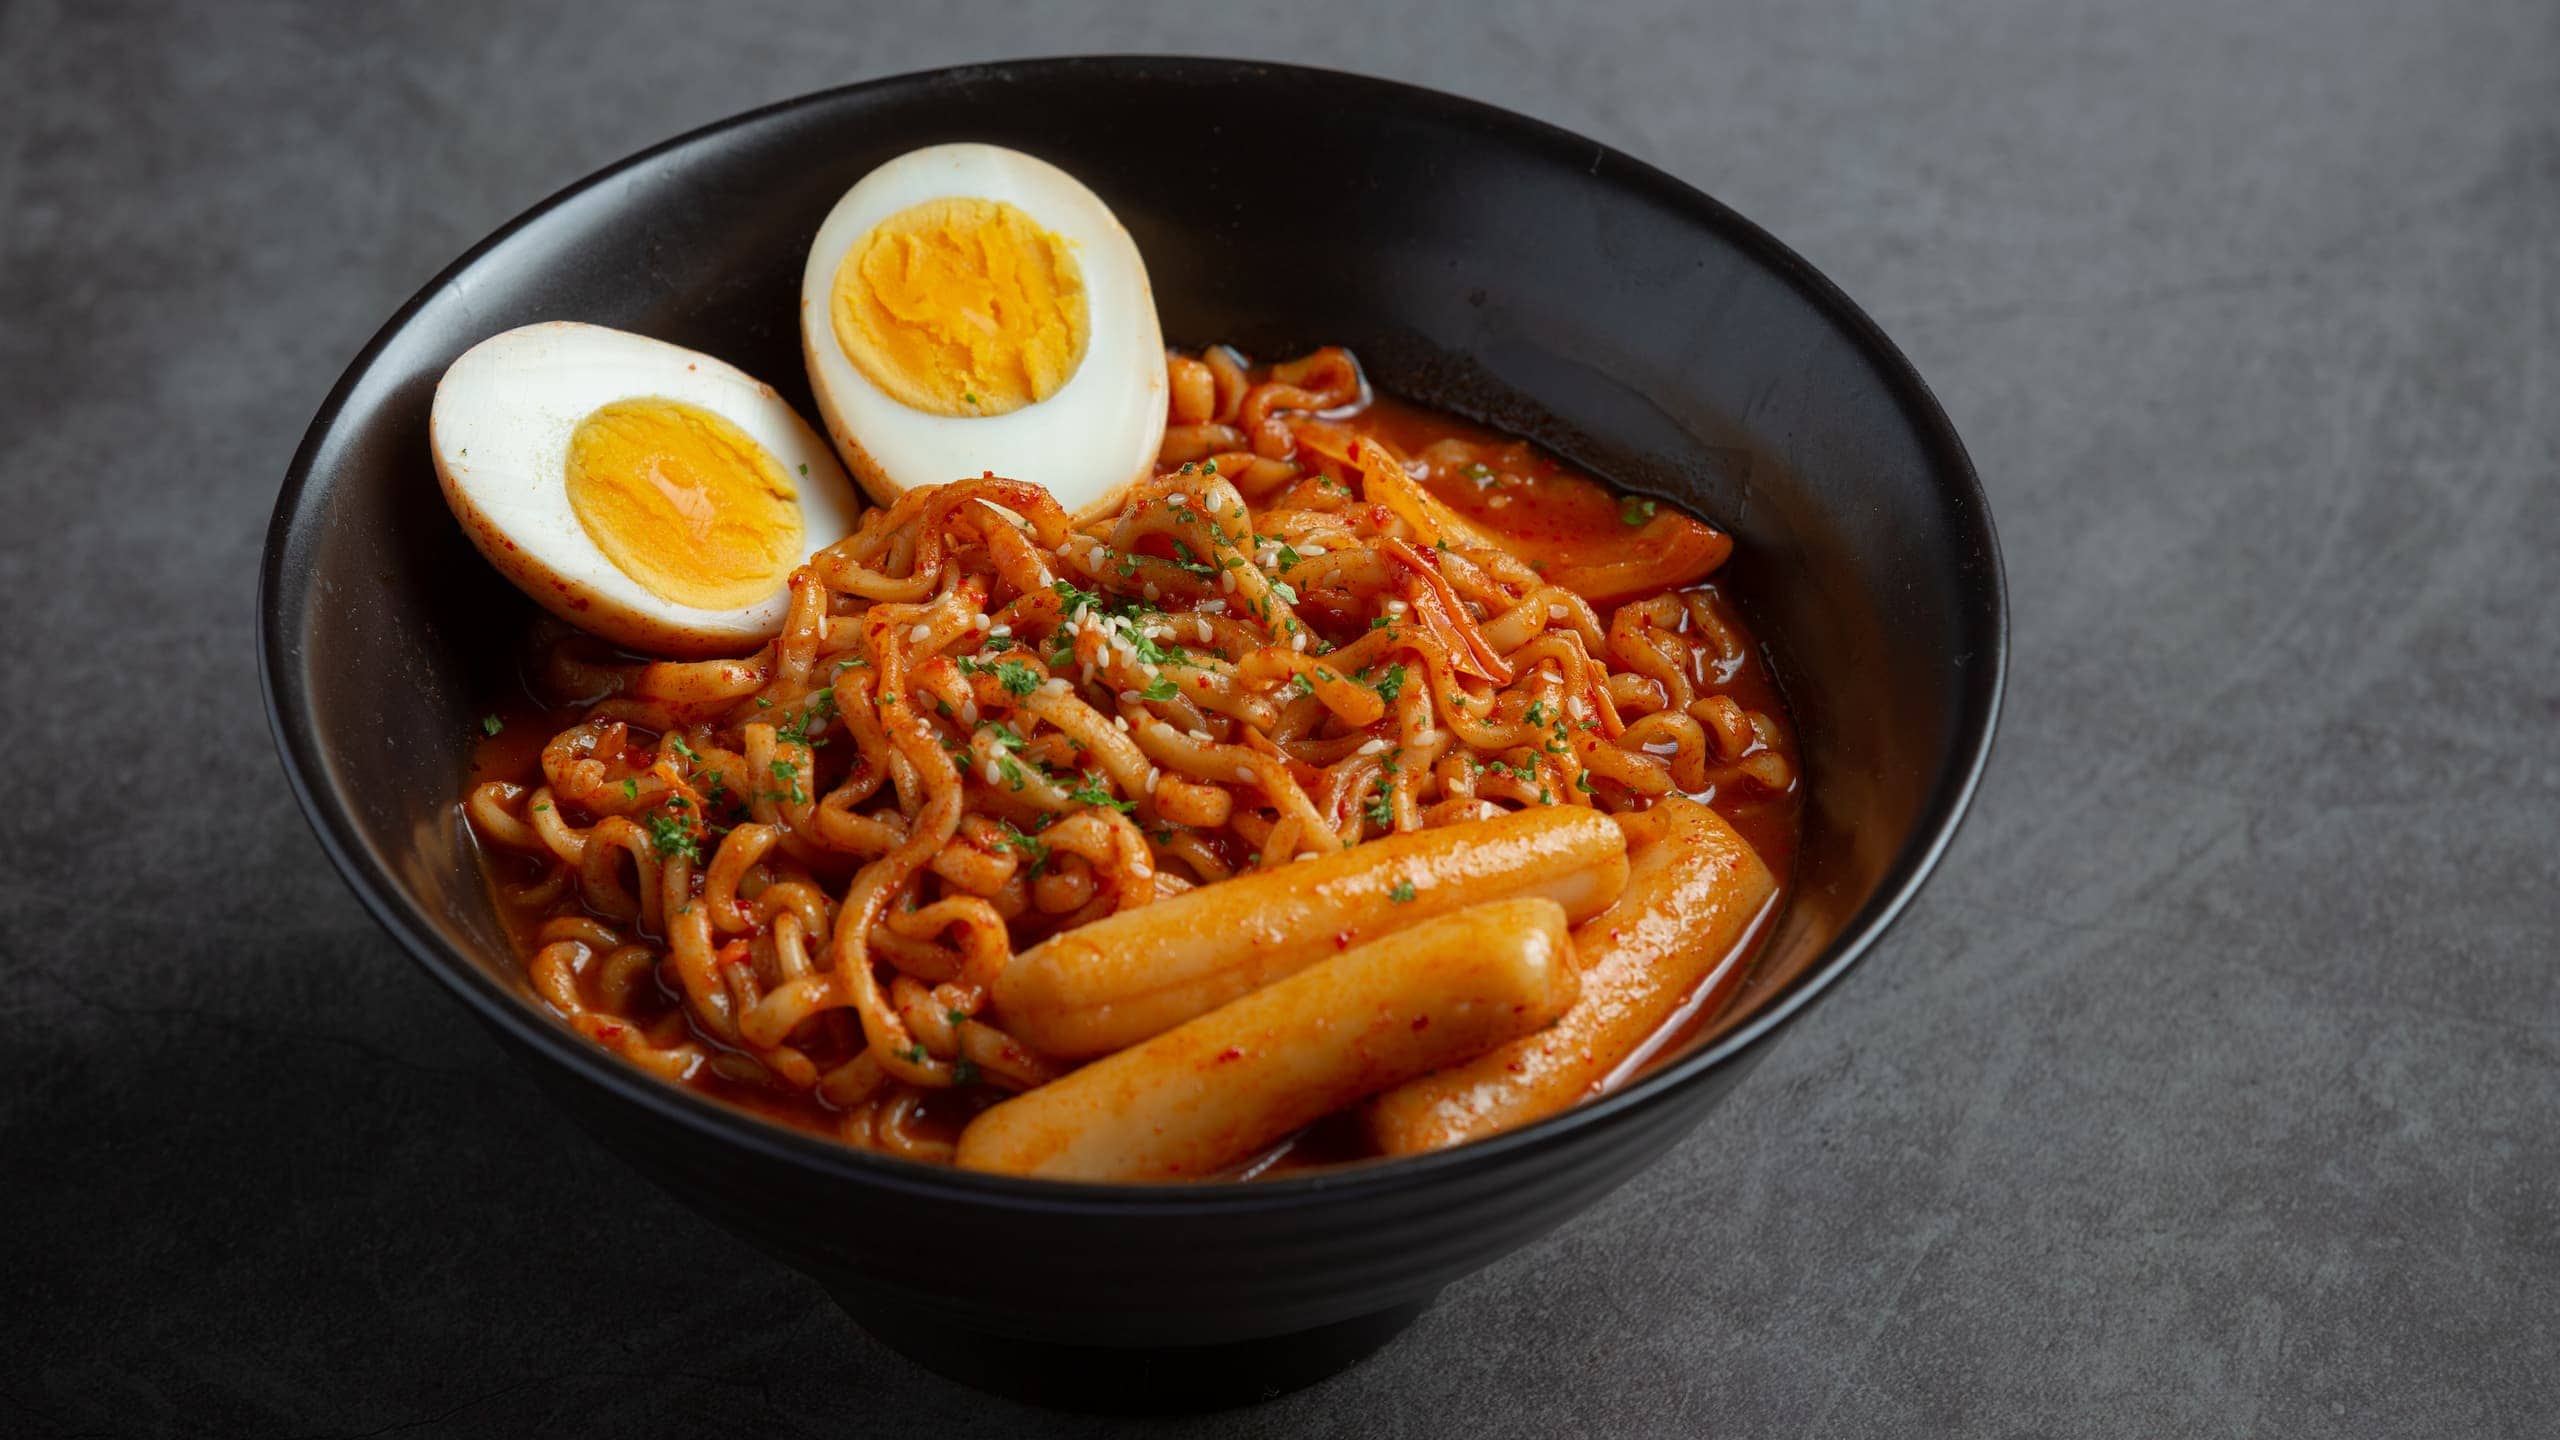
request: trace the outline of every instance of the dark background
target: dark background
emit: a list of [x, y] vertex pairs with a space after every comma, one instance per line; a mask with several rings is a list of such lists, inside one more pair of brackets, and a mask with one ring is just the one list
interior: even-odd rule
[[1837, 278], [1909, 350], [1971, 444], [2002, 525], [2017, 620], [2008, 720], [1974, 819], [1894, 939], [1671, 1158], [1560, 1234], [1457, 1286], [1402, 1342], [1353, 1374], [1260, 1409], [1150, 1428], [1211, 1435], [2549, 1435], [2560, 1422], [2560, 638], [2560, 5], [2513, 3], [1804, 4], [1484, 7], [697, 4], [539, 11], [503, 4], [131, 6], [0, 0], [0, 673], [12, 782], [0, 815], [0, 1433], [355, 1435], [1106, 1434], [1113, 1425], [1001, 1406], [928, 1377], [865, 1339], [809, 1284], [679, 1209], [575, 1134], [365, 918], [328, 869], [282, 787], [254, 691], [252, 574], [272, 494], [303, 427], [343, 364], [402, 299], [481, 234], [591, 167], [742, 107], [871, 75], [1009, 55], [1136, 48], [1301, 59], [1476, 94], [1612, 142], [1736, 204]]

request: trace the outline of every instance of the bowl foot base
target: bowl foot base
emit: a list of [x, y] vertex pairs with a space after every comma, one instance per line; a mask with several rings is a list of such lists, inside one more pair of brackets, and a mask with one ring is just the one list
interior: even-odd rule
[[1428, 1308], [1430, 1298], [1291, 1334], [1237, 1342], [1145, 1348], [1025, 1340], [962, 1327], [915, 1314], [896, 1313], [844, 1290], [834, 1291], [839, 1305], [872, 1336], [917, 1364], [956, 1382], [1021, 1402], [1072, 1411], [1117, 1414], [1198, 1412], [1263, 1402], [1341, 1372], [1384, 1347]]

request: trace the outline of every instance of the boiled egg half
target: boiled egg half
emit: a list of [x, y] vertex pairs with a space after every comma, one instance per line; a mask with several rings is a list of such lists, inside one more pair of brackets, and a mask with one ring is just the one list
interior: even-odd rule
[[430, 446], [446, 500], [474, 544], [509, 579], [565, 621], [637, 651], [683, 658], [739, 654], [777, 633], [787, 604], [787, 578], [809, 555], [853, 530], [860, 499], [829, 447], [772, 388], [710, 356], [628, 332], [565, 321], [525, 326], [482, 341], [453, 362], [438, 385], [430, 415]]
[[1167, 373], [1159, 324], [1143, 262], [1131, 237], [1099, 198], [1065, 171], [1023, 153], [984, 144], [954, 143], [913, 151], [879, 166], [850, 189], [821, 224], [805, 264], [800, 321], [810, 376], [825, 424], [852, 473], [884, 504], [911, 488], [993, 473], [1043, 485], [1072, 513], [1096, 514], [1152, 469], [1167, 418]]

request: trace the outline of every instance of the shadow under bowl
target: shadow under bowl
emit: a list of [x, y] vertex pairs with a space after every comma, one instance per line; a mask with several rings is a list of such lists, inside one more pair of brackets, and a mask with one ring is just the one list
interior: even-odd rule
[[[1800, 258], [1716, 201], [1603, 145], [1474, 102], [1371, 79], [1276, 65], [1188, 59], [1084, 58], [993, 64], [882, 80], [776, 105], [658, 146], [559, 193], [472, 250], [401, 309], [354, 361], [317, 416], [285, 480], [262, 561], [260, 672], [287, 776], [334, 864], [403, 949], [481, 1018], [590, 1134], [693, 1206], [821, 1281], [879, 1338], [952, 1377], [1023, 1398], [1092, 1409], [1197, 1408], [1274, 1394], [1346, 1365], [1388, 1339], [1438, 1291], [1588, 1207], [1688, 1132], [1778, 1035], [1869, 951], [1942, 854], [1986, 763], [2005, 667], [2006, 602], [1992, 521], [1963, 448], [1921, 380], [1869, 319]], [[964, 138], [1023, 148], [1083, 177], [1127, 223], [1148, 262], [1168, 339], [1280, 356], [1325, 342], [1352, 346], [1379, 387], [1526, 435], [1618, 485], [1675, 501], [1736, 535], [1724, 580], [1769, 649], [1799, 730], [1808, 793], [1793, 898], [1768, 935], [1747, 1021], [1666, 1061], [1623, 1091], [1513, 1134], [1439, 1154], [1241, 1186], [1075, 1186], [934, 1169], [849, 1149], [748, 1116], [629, 1068], [560, 1025], [527, 993], [458, 813], [476, 718], [507, 685], [530, 607], [478, 560], [444, 509], [427, 455], [426, 420], [436, 378], [463, 349], [500, 329], [551, 318], [615, 325], [709, 352], [773, 383], [808, 416], [796, 311], [804, 249], [834, 199], [871, 168], [907, 149]]]

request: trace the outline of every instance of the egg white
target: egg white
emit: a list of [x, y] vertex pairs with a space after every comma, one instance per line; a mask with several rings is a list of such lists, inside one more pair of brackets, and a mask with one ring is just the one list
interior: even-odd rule
[[[1109, 507], [1128, 484], [1151, 473], [1165, 427], [1168, 383], [1160, 329], [1143, 260], [1130, 236], [1099, 198], [1066, 172], [1034, 157], [988, 144], [954, 143], [912, 151], [878, 167], [848, 191], [820, 225], [804, 269], [801, 321], [807, 364], [822, 417], [848, 466], [874, 498], [885, 505], [910, 488], [992, 473], [1044, 486], [1072, 513], [1091, 515]], [[945, 198], [975, 198], [1011, 204], [1072, 246], [1084, 284], [1090, 335], [1075, 374], [1049, 398], [1002, 415], [946, 417], [909, 408], [873, 384], [845, 353], [835, 334], [831, 302], [835, 280], [847, 252], [882, 221], [920, 203]]]
[[788, 602], [786, 585], [752, 606], [710, 611], [662, 598], [617, 567], [591, 540], [570, 504], [565, 477], [570, 440], [580, 422], [603, 404], [655, 397], [689, 404], [727, 419], [773, 456], [798, 492], [804, 557], [852, 531], [862, 504], [830, 448], [772, 388], [709, 356], [650, 338], [587, 323], [549, 322], [511, 330], [481, 342], [456, 359], [438, 384], [429, 420], [431, 450], [446, 499], [475, 545], [507, 577], [563, 620], [645, 653], [690, 657], [742, 653], [778, 632]]

